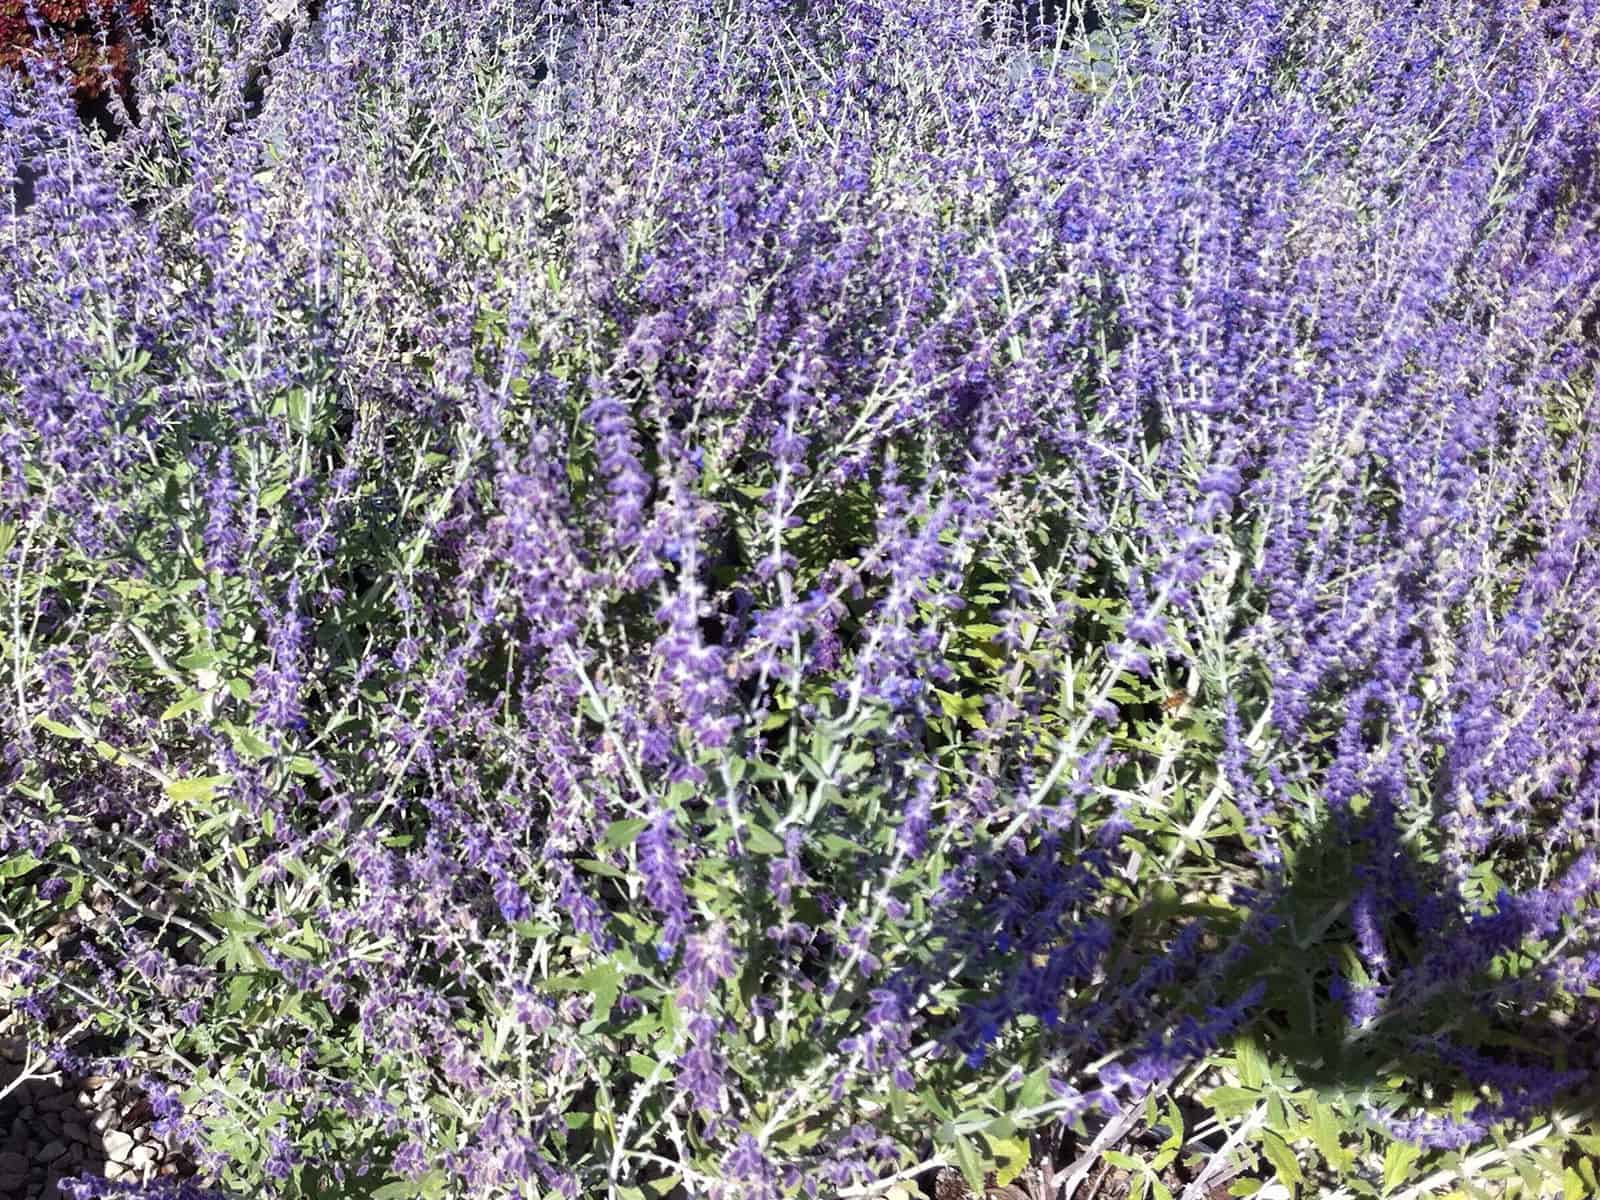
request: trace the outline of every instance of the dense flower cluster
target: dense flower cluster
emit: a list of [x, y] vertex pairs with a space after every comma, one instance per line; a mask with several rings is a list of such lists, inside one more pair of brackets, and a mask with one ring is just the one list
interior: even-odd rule
[[[1289, 1070], [1345, 1087], [1376, 1128], [1438, 1148], [1471, 1144], [1594, 1080], [1600, 827], [1600, 158], [1600, 12], [1593, 0], [1149, 0], [1092, 29], [939, 0], [500, 0], [457, 6], [329, 0], [260, 74], [264, 4], [165, 16], [137, 84], [147, 115], [111, 142], [79, 126], [64, 88], [0, 71], [0, 177], [38, 179], [0, 221], [0, 973], [39, 1043], [60, 1056], [138, 1063], [210, 1183], [260, 1196], [348, 1193], [395, 1178], [427, 1197], [845, 1194], [1049, 1118], [1096, 1128], [1251, 1030]], [[1416, 1086], [1369, 1087], [1396, 1060]], [[71, 938], [42, 932], [89, 911]]]

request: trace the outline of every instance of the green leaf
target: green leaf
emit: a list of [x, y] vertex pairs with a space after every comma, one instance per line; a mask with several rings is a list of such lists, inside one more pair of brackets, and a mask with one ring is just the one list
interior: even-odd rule
[[[671, 1083], [674, 1073], [656, 1060], [639, 1053], [630, 1053], [627, 1057], [629, 1070], [641, 1080], [646, 1080], [654, 1076], [660, 1081]], [[660, 1075], [655, 1074], [659, 1069]]]
[[1016, 1100], [1016, 1107], [1020, 1110], [1026, 1111], [1043, 1103], [1047, 1095], [1049, 1072], [1047, 1067], [1040, 1067], [1025, 1078], [1020, 1086]]
[[605, 1021], [609, 1015], [620, 988], [620, 972], [614, 963], [603, 963], [589, 970], [583, 977], [584, 987], [594, 994], [593, 1020], [600, 1022]]
[[160, 714], [157, 721], [166, 722], [202, 706], [207, 698], [203, 692], [190, 692], [189, 694], [170, 705]]
[[818, 846], [829, 859], [840, 859], [854, 856], [866, 852], [865, 847], [838, 834], [828, 833], [818, 839]]
[[129, 761], [118, 748], [108, 742], [102, 741], [95, 741], [94, 746], [95, 752], [101, 757], [108, 761], [120, 766], [128, 765]]
[[996, 1163], [996, 1184], [1002, 1186], [1009, 1183], [1019, 1176], [1028, 1165], [1030, 1158], [1030, 1147], [1027, 1138], [1015, 1136], [1014, 1131], [1001, 1136], [986, 1130], [982, 1133], [989, 1146], [991, 1156]]
[[872, 751], [854, 751], [843, 754], [840, 760], [837, 772], [837, 777], [842, 778], [853, 776], [857, 774], [874, 763], [876, 756]]
[[266, 932], [269, 927], [257, 918], [241, 911], [219, 911], [211, 913], [211, 921], [219, 927], [230, 932], [254, 936]]
[[1312, 1104], [1309, 1132], [1313, 1142], [1320, 1154], [1335, 1171], [1342, 1172], [1349, 1168], [1351, 1160], [1349, 1153], [1342, 1148], [1340, 1136], [1341, 1127], [1332, 1109], [1318, 1100]]
[[592, 859], [575, 859], [576, 865], [591, 873], [611, 878], [626, 879], [628, 875], [624, 871], [609, 864]]
[[1412, 1165], [1421, 1154], [1421, 1148], [1404, 1142], [1394, 1141], [1389, 1144], [1384, 1155], [1382, 1181], [1382, 1193], [1387, 1195], [1405, 1181]]
[[1269, 1065], [1254, 1038], [1248, 1035], [1243, 1035], [1235, 1039], [1234, 1046], [1236, 1066], [1243, 1086], [1250, 1088], [1259, 1088], [1269, 1077]]
[[1205, 1101], [1218, 1117], [1229, 1118], [1239, 1116], [1253, 1109], [1260, 1100], [1260, 1094], [1252, 1090], [1226, 1085], [1211, 1089]]
[[370, 1200], [406, 1200], [419, 1194], [418, 1182], [410, 1180], [401, 1180], [381, 1186], [370, 1194]]
[[1183, 1146], [1185, 1139], [1185, 1127], [1181, 1111], [1177, 1108], [1176, 1104], [1170, 1102], [1165, 1105], [1165, 1121], [1170, 1131], [1168, 1136], [1162, 1143], [1162, 1150], [1170, 1149], [1175, 1152]]
[[234, 977], [229, 984], [225, 1010], [229, 1015], [237, 1013], [244, 1009], [256, 987], [254, 976], [241, 974]]
[[742, 828], [744, 843], [753, 853], [764, 855], [779, 855], [784, 853], [785, 847], [783, 841], [770, 831], [752, 822], [746, 822]]
[[[925, 1109], [947, 1123], [951, 1121], [952, 1115], [948, 1107], [931, 1087], [917, 1093], [917, 1098]], [[946, 1145], [951, 1141], [951, 1133], [944, 1125], [934, 1131], [934, 1140]]]
[[35, 719], [35, 724], [58, 736], [72, 740], [84, 740], [85, 735], [75, 728], [48, 718], [41, 716]]
[[231, 782], [232, 775], [221, 775], [172, 780], [166, 785], [165, 790], [169, 798], [178, 803], [206, 802], [211, 800], [218, 790]]
[[240, 753], [252, 759], [259, 759], [269, 756], [272, 752], [272, 747], [258, 735], [248, 729], [230, 726], [228, 731], [235, 747]]
[[649, 824], [647, 819], [630, 818], [613, 821], [607, 827], [599, 842], [600, 847], [611, 849], [619, 849], [631, 844]]
[[957, 1134], [955, 1138], [955, 1151], [957, 1163], [965, 1180], [972, 1191], [981, 1194], [984, 1188], [984, 1179], [985, 1173], [982, 1160], [973, 1142], [965, 1136]]
[[19, 877], [27, 874], [42, 865], [41, 861], [29, 853], [24, 852], [0, 862], [0, 881]]
[[1263, 1154], [1273, 1166], [1278, 1182], [1291, 1189], [1303, 1180], [1295, 1152], [1281, 1136], [1269, 1130], [1262, 1130], [1260, 1147]]

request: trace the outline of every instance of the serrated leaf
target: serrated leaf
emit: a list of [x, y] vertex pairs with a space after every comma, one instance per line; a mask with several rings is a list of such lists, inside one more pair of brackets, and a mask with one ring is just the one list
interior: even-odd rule
[[1333, 1169], [1342, 1172], [1349, 1166], [1350, 1156], [1342, 1147], [1340, 1138], [1341, 1128], [1331, 1108], [1319, 1101], [1312, 1104], [1309, 1131], [1312, 1140], [1318, 1151]]
[[991, 1157], [996, 1163], [995, 1177], [997, 1185], [1002, 1186], [1010, 1183], [1019, 1176], [1029, 1164], [1031, 1151], [1028, 1139], [1016, 1136], [1014, 1123], [1007, 1122], [1011, 1127], [1007, 1133], [1001, 1134], [984, 1130], [983, 1135], [989, 1147]]
[[1273, 1166], [1278, 1182], [1291, 1189], [1304, 1180], [1295, 1153], [1281, 1136], [1269, 1130], [1261, 1130], [1260, 1147], [1263, 1154]]
[[1220, 1117], [1229, 1118], [1238, 1116], [1253, 1109], [1260, 1100], [1260, 1094], [1251, 1090], [1228, 1085], [1223, 1085], [1212, 1089], [1206, 1096], [1206, 1104]]
[[1258, 1088], [1269, 1078], [1269, 1069], [1267, 1061], [1254, 1038], [1248, 1035], [1244, 1035], [1235, 1039], [1234, 1045], [1236, 1068], [1239, 1074], [1242, 1085], [1247, 1088]]
[[1384, 1154], [1382, 1178], [1382, 1193], [1387, 1195], [1405, 1181], [1412, 1165], [1421, 1156], [1421, 1149], [1414, 1145], [1394, 1140], [1387, 1147]]
[[964, 1135], [957, 1134], [954, 1140], [957, 1164], [970, 1189], [975, 1193], [983, 1192], [985, 1174], [983, 1162], [974, 1143]]

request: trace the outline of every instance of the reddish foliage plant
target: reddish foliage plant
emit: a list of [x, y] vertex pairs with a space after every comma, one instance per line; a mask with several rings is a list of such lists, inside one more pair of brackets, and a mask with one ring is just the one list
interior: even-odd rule
[[[150, 21], [150, 0], [33, 0], [0, 0], [0, 67], [27, 71], [30, 63], [41, 57], [63, 63], [69, 72], [74, 95], [81, 101], [104, 96], [114, 88], [125, 95], [131, 78], [130, 32]], [[46, 32], [41, 38], [38, 27]]]

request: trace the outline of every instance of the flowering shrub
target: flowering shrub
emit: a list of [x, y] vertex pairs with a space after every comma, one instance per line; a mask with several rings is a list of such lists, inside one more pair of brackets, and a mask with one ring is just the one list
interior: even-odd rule
[[[260, 12], [173, 11], [153, 118], [109, 144], [79, 129], [64, 96], [0, 76], [0, 165], [39, 164], [36, 203], [0, 218], [0, 689], [0, 975], [39, 1045], [146, 1079], [155, 1115], [229, 1195], [856, 1197], [945, 1163], [1013, 1174], [1043, 1121], [1104, 1137], [1159, 1096], [1196, 1103], [1291, 1187], [1319, 1172], [1356, 1196], [1417, 1179], [1576, 1167], [1534, 1137], [1593, 1076], [1600, 776], [1600, 445], [1594, 426], [1600, 40], [1591, 1], [1154, 0], [1100, 27], [1013, 23], [933, 0], [433, 4], [330, 5], [292, 38], [254, 116], [242, 70]], [[83, 910], [101, 915], [51, 942], [41, 932]]]
[[0, 68], [27, 70], [30, 56], [37, 55], [59, 62], [68, 73], [74, 93], [81, 99], [91, 99], [117, 90], [125, 93], [130, 72], [129, 35], [133, 29], [151, 21], [150, 0], [38, 0], [0, 0]]

